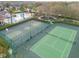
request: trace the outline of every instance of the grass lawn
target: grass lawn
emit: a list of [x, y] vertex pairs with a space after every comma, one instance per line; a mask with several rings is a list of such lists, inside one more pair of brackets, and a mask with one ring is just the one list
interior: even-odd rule
[[0, 37], [0, 45], [8, 49], [9, 48], [9, 44], [7, 43], [3, 37]]
[[9, 47], [9, 44], [3, 39], [5, 38], [0, 37], [0, 54], [3, 54], [3, 57], [8, 57], [9, 55], [8, 51]]

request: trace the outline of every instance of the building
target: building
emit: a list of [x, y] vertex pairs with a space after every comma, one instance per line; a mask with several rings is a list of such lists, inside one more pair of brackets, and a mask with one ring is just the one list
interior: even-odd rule
[[0, 24], [4, 24], [4, 16], [0, 14]]

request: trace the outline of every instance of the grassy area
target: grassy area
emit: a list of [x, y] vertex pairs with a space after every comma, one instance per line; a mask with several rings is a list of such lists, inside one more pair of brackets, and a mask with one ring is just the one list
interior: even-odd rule
[[75, 21], [68, 22], [70, 21], [55, 21], [55, 23], [62, 23], [71, 25], [75, 26], [79, 26], [79, 21], [74, 20], [76, 21], [74, 22]]
[[67, 24], [76, 25], [74, 26], [79, 26], [79, 21], [75, 20], [71, 22], [67, 22]]
[[75, 19], [75, 18], [68, 16], [58, 16], [59, 18], [70, 19]]
[[[79, 21], [76, 19], [72, 17], [64, 16], [59, 16], [59, 21], [55, 21], [55, 22], [59, 22], [72, 25], [77, 26], [79, 26]], [[62, 19], [64, 20], [61, 20]]]
[[6, 42], [4, 38], [0, 36], [0, 45], [8, 49], [9, 48], [9, 44]]
[[[41, 21], [47, 23], [51, 23], [49, 22], [55, 23], [62, 23], [71, 25], [75, 26], [79, 26], [79, 21], [71, 17], [59, 16], [57, 17], [56, 15], [57, 19], [46, 19], [48, 20], [44, 19], [40, 20], [41, 19], [37, 19], [35, 20]], [[49, 21], [49, 20], [50, 20], [51, 21]]]
[[9, 50], [10, 46], [7, 41], [6, 42], [4, 38], [0, 36], [0, 54], [2, 54], [7, 55], [2, 57], [9, 57], [8, 48]]

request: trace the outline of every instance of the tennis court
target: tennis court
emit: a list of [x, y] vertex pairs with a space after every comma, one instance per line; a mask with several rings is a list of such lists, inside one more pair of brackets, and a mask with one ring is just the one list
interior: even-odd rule
[[48, 34], [46, 35], [36, 43], [29, 49], [36, 54], [41, 57], [45, 57], [43, 58], [47, 57], [51, 58], [52, 57], [56, 57], [54, 58], [59, 57], [68, 57], [73, 44], [75, 40], [74, 40], [77, 33], [77, 32], [78, 31], [67, 28], [65, 28], [60, 26], [56, 26], [54, 29], [49, 32], [45, 32]]
[[18, 47], [26, 41], [30, 39], [30, 37], [32, 37], [36, 35], [38, 35], [36, 34], [43, 30], [50, 25], [50, 24], [39, 22], [33, 20], [31, 21], [25, 22], [25, 23], [14, 26], [14, 27], [9, 28], [8, 27], [9, 31], [3, 30], [2, 33], [3, 33], [12, 40], [13, 44], [14, 46], [15, 44], [16, 49]]

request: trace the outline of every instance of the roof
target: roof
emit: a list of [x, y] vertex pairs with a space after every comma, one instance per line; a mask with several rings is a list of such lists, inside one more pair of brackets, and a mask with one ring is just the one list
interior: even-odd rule
[[5, 15], [6, 11], [0, 11], [1, 16], [2, 15]]

